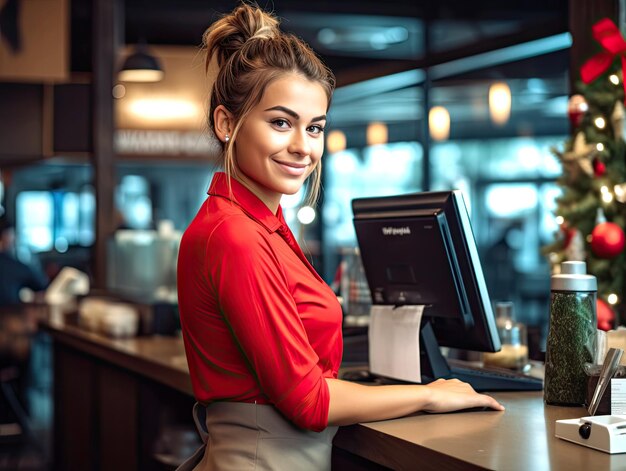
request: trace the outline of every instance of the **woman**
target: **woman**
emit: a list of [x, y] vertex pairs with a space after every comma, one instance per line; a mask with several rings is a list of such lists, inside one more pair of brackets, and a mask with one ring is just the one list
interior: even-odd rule
[[282, 195], [296, 193], [308, 179], [309, 198], [315, 199], [319, 186], [326, 117], [334, 86], [334, 77], [309, 48], [296, 37], [279, 32], [277, 19], [255, 7], [244, 4], [211, 26], [204, 35], [208, 63], [219, 68], [212, 92], [209, 118], [211, 130], [223, 146], [223, 173], [216, 173], [208, 192], [209, 196], [182, 237], [178, 268], [178, 287], [182, 329], [194, 392], [198, 402], [194, 416], [208, 431], [207, 447], [185, 465], [188, 469], [252, 469], [330, 469], [331, 441], [339, 425], [392, 418], [418, 411], [442, 412], [478, 406], [504, 410], [493, 398], [475, 393], [468, 384], [453, 380], [417, 385], [368, 387], [336, 379], [342, 356], [341, 322], [343, 316], [335, 295], [309, 264], [284, 221], [280, 205]]

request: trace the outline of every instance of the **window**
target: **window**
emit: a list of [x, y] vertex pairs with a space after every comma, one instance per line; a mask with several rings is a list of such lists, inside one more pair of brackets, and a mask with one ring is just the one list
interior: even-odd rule
[[41, 252], [55, 250], [59, 252], [66, 252], [71, 245], [89, 246], [94, 243], [95, 235], [94, 227], [95, 215], [95, 198], [92, 186], [86, 186], [79, 192], [57, 190], [49, 191], [21, 191], [16, 198], [16, 231], [19, 245], [33, 252]]
[[391, 144], [371, 146], [361, 150], [350, 149], [329, 155], [324, 161], [325, 169], [323, 220], [324, 224], [324, 278], [331, 281], [339, 261], [339, 255], [342, 248], [356, 247], [356, 236], [353, 228], [351, 202], [353, 198], [391, 195], [419, 191], [421, 182], [422, 166], [422, 147], [416, 142], [399, 142]]

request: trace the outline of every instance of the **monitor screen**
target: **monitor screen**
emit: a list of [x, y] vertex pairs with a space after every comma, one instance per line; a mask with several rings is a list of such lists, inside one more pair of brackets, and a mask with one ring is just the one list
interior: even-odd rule
[[[439, 345], [462, 349], [494, 352], [500, 350], [500, 341], [467, 210], [461, 191], [426, 192], [387, 197], [353, 199], [354, 224], [363, 264], [374, 304], [383, 305], [425, 305], [422, 324], [428, 324], [431, 339], [421, 339], [421, 349], [430, 347], [435, 351]], [[430, 372], [435, 378], [444, 373]], [[429, 366], [422, 369], [428, 374]]]

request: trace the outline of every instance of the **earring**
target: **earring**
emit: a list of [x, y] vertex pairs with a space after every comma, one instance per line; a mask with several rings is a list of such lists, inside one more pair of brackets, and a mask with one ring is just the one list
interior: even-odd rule
[[226, 134], [224, 140], [225, 138], [225, 142], [229, 142], [230, 138], [228, 134]]

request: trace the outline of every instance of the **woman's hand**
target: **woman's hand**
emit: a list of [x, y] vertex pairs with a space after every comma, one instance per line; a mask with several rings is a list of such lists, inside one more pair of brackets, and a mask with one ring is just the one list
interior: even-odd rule
[[503, 411], [504, 407], [493, 398], [486, 395], [477, 393], [470, 385], [457, 379], [439, 379], [425, 386], [430, 392], [430, 398], [423, 410], [429, 412], [447, 412], [476, 407], [488, 407], [497, 410]]
[[356, 423], [383, 420], [400, 417], [419, 411], [436, 412], [445, 412], [478, 407], [486, 407], [501, 411], [505, 409], [492, 397], [476, 393], [471, 386], [456, 379], [448, 380], [441, 379], [427, 385], [400, 385], [366, 386], [338, 379], [326, 378], [330, 393], [329, 420], [329, 425], [348, 425]]

